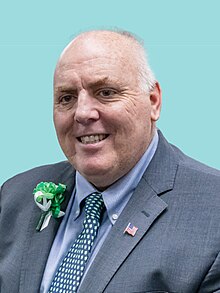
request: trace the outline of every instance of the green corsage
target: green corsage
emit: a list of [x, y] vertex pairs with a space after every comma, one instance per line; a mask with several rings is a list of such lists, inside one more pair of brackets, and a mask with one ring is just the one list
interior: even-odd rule
[[43, 211], [41, 215], [40, 219], [36, 228], [37, 231], [41, 231], [48, 226], [51, 217], [55, 218], [59, 218], [63, 216], [64, 216], [64, 212], [60, 210], [60, 206], [64, 199], [64, 195], [62, 194], [66, 191], [66, 186], [63, 184], [59, 184], [57, 185], [51, 182], [40, 182], [33, 191], [34, 196], [34, 200], [38, 207]]

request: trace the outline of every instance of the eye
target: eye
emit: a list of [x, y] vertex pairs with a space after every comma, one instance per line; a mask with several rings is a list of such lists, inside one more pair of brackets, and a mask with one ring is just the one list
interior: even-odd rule
[[98, 93], [100, 96], [105, 97], [109, 97], [114, 95], [115, 93], [116, 95], [116, 91], [111, 89], [102, 89], [104, 90], [100, 90]]
[[61, 97], [60, 98], [60, 103], [63, 104], [68, 104], [73, 100], [74, 100], [75, 97], [72, 95], [65, 95]]

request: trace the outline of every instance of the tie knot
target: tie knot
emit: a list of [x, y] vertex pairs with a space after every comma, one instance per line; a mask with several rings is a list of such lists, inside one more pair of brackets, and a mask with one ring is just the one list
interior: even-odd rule
[[85, 206], [85, 212], [87, 216], [96, 217], [94, 218], [100, 219], [102, 208], [103, 210], [104, 205], [103, 198], [102, 199], [102, 194], [97, 192], [95, 192], [87, 196]]

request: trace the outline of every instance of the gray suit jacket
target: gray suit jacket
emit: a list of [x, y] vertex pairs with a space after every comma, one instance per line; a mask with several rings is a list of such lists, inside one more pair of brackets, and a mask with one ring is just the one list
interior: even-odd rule
[[[220, 292], [220, 172], [205, 166], [189, 158], [176, 148], [168, 143], [160, 132], [158, 148], [154, 157], [129, 202], [108, 235], [106, 240], [100, 250], [83, 281], [79, 290], [80, 293], [165, 292], [182, 292], [186, 293], [201, 292]], [[5, 183], [1, 190], [0, 243], [0, 293], [38, 293], [47, 258], [61, 220], [52, 219], [46, 229], [41, 232], [36, 232], [35, 228], [40, 216], [40, 209], [34, 204], [32, 192], [34, 187], [41, 181], [48, 181], [67, 184], [66, 199], [61, 210], [65, 209], [74, 187], [74, 176], [75, 172], [68, 162], [62, 162], [57, 164], [40, 167], [16, 176]], [[129, 222], [139, 228], [135, 237], [122, 233]]]

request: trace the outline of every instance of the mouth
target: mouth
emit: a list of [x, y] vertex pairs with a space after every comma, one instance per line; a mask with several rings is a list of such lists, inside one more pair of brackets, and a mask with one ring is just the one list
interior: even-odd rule
[[107, 134], [95, 134], [91, 135], [88, 135], [77, 137], [77, 140], [83, 144], [94, 144], [99, 142], [105, 139], [110, 135]]

